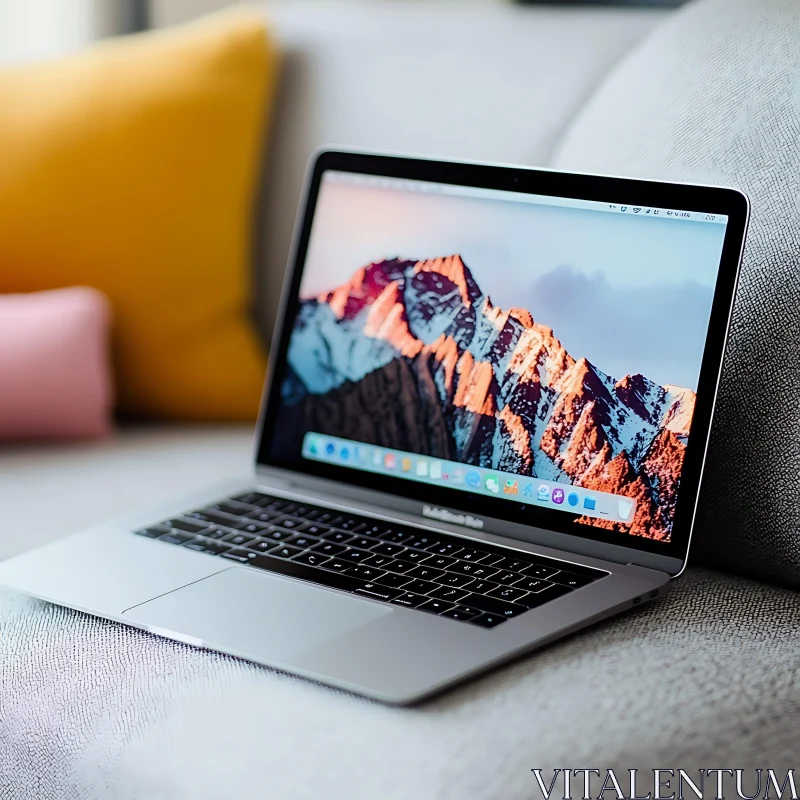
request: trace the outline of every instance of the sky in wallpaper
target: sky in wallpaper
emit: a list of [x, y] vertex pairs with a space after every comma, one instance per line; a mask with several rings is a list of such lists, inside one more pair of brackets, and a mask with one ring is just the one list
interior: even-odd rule
[[524, 307], [553, 330], [573, 357], [586, 357], [600, 369], [615, 378], [639, 372], [661, 384], [669, 383], [696, 389], [714, 287], [725, 228], [721, 225], [470, 197], [426, 193], [324, 180], [321, 186], [301, 289], [301, 297], [311, 297], [345, 282], [359, 267], [387, 258], [424, 259], [459, 253], [478, 283], [495, 305]]

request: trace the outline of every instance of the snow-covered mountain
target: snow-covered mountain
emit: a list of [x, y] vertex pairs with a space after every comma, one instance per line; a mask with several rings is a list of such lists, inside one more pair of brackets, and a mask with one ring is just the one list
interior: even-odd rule
[[[386, 260], [359, 269], [348, 282], [323, 295], [302, 302], [288, 351], [289, 374], [283, 385], [284, 407], [279, 425], [281, 447], [294, 448], [308, 429], [394, 448], [634, 496], [639, 504], [629, 532], [654, 538], [670, 537], [677, 489], [696, 397], [692, 391], [671, 385], [661, 386], [639, 374], [613, 379], [584, 358], [573, 358], [546, 324], [537, 323], [525, 308], [500, 309], [491, 303], [458, 255], [424, 261]], [[623, 530], [618, 524], [591, 522]]]

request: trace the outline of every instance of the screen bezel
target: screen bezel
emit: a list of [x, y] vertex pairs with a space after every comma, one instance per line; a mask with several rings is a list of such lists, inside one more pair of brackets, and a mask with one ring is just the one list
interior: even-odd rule
[[[749, 210], [747, 197], [735, 189], [601, 176], [565, 173], [530, 168], [431, 160], [396, 156], [326, 150], [317, 154], [309, 166], [305, 196], [299, 217], [282, 298], [282, 308], [276, 325], [270, 368], [265, 386], [258, 427], [257, 466], [271, 467], [405, 498], [412, 501], [460, 510], [471, 515], [547, 530], [685, 561], [688, 549], [735, 290]], [[577, 515], [445, 487], [436, 486], [305, 459], [298, 453], [296, 459], [277, 459], [270, 455], [271, 433], [280, 403], [280, 389], [285, 372], [290, 334], [300, 305], [299, 292], [322, 175], [329, 170], [389, 178], [404, 179], [594, 201], [658, 207], [727, 215], [728, 219], [697, 388], [695, 412], [685, 458], [671, 541], [658, 541], [573, 523]]]

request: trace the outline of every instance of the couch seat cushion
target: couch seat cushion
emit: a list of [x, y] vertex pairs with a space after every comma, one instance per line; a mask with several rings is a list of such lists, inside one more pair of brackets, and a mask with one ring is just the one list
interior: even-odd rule
[[799, 594], [695, 569], [677, 581], [671, 593], [656, 604], [592, 628], [414, 709], [391, 708], [224, 656], [209, 653], [6, 592], [0, 592], [0, 765], [0, 796], [9, 800], [67, 798], [175, 800], [232, 797], [242, 800], [321, 798], [356, 800], [446, 800], [525, 800], [538, 795], [530, 769], [561, 767], [627, 768], [736, 766], [793, 767], [800, 740], [800, 679], [791, 667], [800, 655], [795, 625], [800, 613]]

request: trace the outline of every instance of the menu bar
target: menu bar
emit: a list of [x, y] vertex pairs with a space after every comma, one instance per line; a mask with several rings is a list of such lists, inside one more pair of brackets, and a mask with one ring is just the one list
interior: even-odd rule
[[329, 170], [324, 173], [323, 180], [336, 183], [343, 183], [404, 191], [412, 191], [430, 194], [453, 195], [561, 207], [585, 209], [661, 220], [699, 222], [717, 224], [727, 224], [729, 216], [669, 208], [661, 208], [567, 198], [561, 197], [447, 184], [425, 181], [393, 178]]
[[362, 443], [316, 433], [310, 432], [304, 436], [302, 455], [307, 459], [380, 474], [517, 502], [630, 525], [635, 516], [636, 500], [630, 497], [592, 490], [564, 483], [474, 466]]

